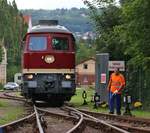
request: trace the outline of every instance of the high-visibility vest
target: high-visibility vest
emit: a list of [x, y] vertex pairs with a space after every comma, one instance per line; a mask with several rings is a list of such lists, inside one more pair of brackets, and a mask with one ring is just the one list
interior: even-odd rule
[[[110, 85], [110, 90], [112, 93], [116, 91], [117, 89], [118, 91], [123, 88], [120, 88], [125, 85], [125, 80], [123, 75], [121, 74], [116, 75], [115, 73], [112, 73], [110, 79], [111, 84]], [[118, 94], [121, 94], [121, 92], [118, 92]]]

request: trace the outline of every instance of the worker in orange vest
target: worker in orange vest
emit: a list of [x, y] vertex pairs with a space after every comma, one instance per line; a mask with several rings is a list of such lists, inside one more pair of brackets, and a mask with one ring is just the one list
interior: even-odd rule
[[118, 68], [117, 68], [113, 71], [115, 72], [111, 74], [107, 89], [109, 92], [109, 106], [110, 112], [108, 113], [113, 114], [114, 114], [114, 103], [116, 100], [116, 111], [117, 115], [121, 115], [121, 92], [125, 86], [125, 80], [124, 76], [120, 73]]

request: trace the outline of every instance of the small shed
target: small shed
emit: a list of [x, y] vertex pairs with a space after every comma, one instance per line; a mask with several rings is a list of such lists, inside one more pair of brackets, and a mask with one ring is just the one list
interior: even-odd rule
[[95, 85], [95, 60], [94, 58], [90, 58], [86, 60], [85, 60], [80, 63], [76, 65], [76, 82], [78, 86], [87, 85]]

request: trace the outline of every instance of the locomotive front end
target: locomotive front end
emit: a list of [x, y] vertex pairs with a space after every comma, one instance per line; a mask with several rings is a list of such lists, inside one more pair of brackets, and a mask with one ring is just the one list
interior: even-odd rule
[[30, 98], [33, 100], [47, 100], [51, 102], [57, 102], [61, 103], [64, 101], [69, 101], [74, 94], [75, 92], [75, 51], [74, 47], [75, 45], [75, 41], [73, 35], [67, 30], [63, 27], [57, 26], [38, 26], [32, 29], [32, 31], [26, 35], [25, 40], [25, 47], [24, 47], [22, 67], [23, 67], [22, 71], [23, 75], [23, 86], [22, 91], [26, 98]]

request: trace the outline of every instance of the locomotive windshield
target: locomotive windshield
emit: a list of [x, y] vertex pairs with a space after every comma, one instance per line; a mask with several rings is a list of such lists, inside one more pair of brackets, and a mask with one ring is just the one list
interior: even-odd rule
[[69, 42], [68, 39], [69, 38], [61, 37], [54, 37], [52, 40], [52, 48], [55, 50], [68, 50], [69, 48], [69, 43], [67, 42]]
[[31, 36], [29, 40], [29, 50], [34, 51], [42, 51], [47, 49], [47, 37], [35, 36]]

